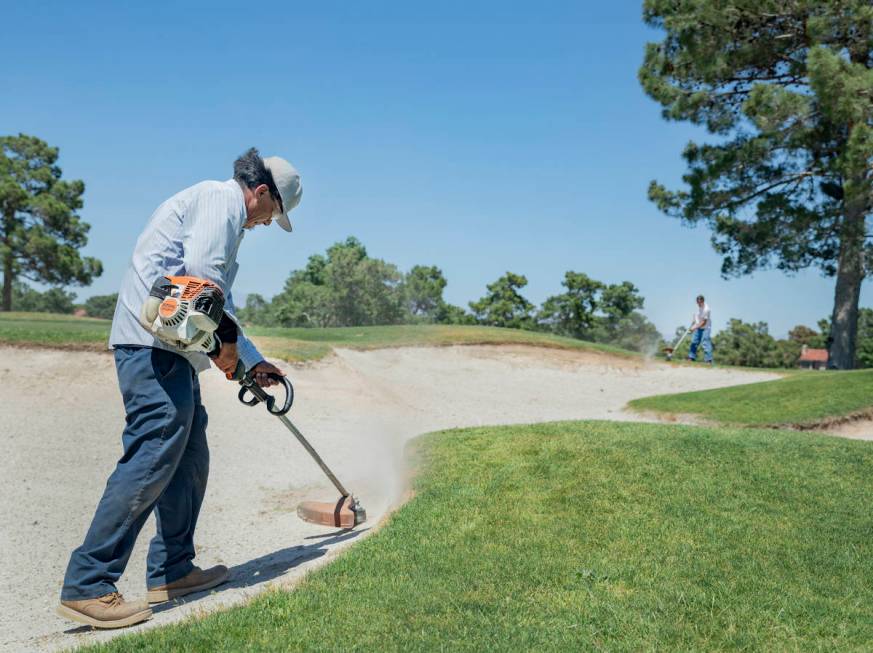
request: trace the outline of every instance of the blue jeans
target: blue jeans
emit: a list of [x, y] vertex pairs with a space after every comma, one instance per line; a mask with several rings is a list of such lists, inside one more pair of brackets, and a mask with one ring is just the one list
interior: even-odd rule
[[693, 361], [697, 359], [697, 350], [701, 343], [703, 344], [704, 361], [708, 363], [712, 363], [712, 353], [711, 330], [708, 328], [694, 330], [691, 342], [688, 358]]
[[116, 347], [115, 352], [116, 369], [126, 411], [126, 425], [122, 434], [123, 454], [109, 478], [83, 544], [73, 552], [67, 569], [61, 594], [62, 600], [80, 600], [98, 597], [117, 590], [114, 584], [124, 571], [139, 532], [153, 510], [156, 517], [157, 533], [150, 543], [147, 564], [147, 584], [150, 589], [186, 576], [193, 568], [194, 549], [193, 536], [207, 483], [209, 459], [206, 437], [207, 415], [201, 403], [199, 383], [195, 372], [186, 359], [172, 352], [144, 347]]

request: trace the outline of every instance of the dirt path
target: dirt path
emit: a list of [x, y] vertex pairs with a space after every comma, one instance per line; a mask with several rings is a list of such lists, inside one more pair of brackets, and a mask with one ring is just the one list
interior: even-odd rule
[[[372, 526], [400, 497], [402, 444], [415, 435], [443, 428], [584, 418], [628, 420], [641, 419], [621, 409], [629, 399], [653, 394], [708, 388], [772, 379], [772, 374], [642, 363], [587, 353], [519, 347], [472, 347], [390, 349], [368, 352], [342, 350], [324, 362], [302, 368], [288, 368], [298, 396], [290, 416], [366, 506]], [[0, 651], [57, 650], [117, 635], [74, 628], [53, 614], [69, 552], [81, 542], [106, 479], [119, 455], [123, 413], [111, 355], [96, 353], [0, 348], [0, 440], [3, 446], [0, 515]], [[232, 581], [215, 592], [183, 603], [160, 606], [147, 628], [240, 602], [270, 586], [289, 584], [363, 535], [357, 532], [337, 533], [300, 522], [293, 512], [301, 498], [329, 499], [335, 496], [315, 466], [282, 426], [262, 409], [249, 409], [236, 402], [236, 387], [212, 370], [200, 376], [208, 412], [211, 455], [210, 483], [197, 532], [198, 564], [224, 563], [231, 567]], [[155, 527], [148, 521], [118, 589], [133, 599], [144, 596], [145, 549]]]

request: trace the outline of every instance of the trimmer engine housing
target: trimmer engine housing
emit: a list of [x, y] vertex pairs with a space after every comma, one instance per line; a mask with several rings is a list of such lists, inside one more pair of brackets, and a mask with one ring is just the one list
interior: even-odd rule
[[221, 289], [214, 283], [204, 279], [188, 276], [160, 277], [155, 281], [141, 310], [140, 322], [147, 330], [160, 340], [182, 351], [210, 353], [218, 347], [214, 333], [222, 319], [225, 300]]

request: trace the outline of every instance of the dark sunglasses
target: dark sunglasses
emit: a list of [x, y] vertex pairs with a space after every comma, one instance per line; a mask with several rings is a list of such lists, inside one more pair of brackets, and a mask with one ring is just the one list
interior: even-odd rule
[[285, 213], [283, 204], [282, 199], [271, 173], [268, 169], [267, 171], [268, 175], [268, 187], [271, 197], [278, 205], [282, 214]]

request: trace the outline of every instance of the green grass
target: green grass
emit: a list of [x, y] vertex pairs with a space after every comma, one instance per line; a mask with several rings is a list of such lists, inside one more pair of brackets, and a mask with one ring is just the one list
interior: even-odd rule
[[808, 370], [796, 367], [785, 368], [783, 367], [753, 367], [745, 365], [740, 365], [728, 364], [717, 361], [713, 367], [701, 360], [695, 361], [689, 361], [685, 359], [674, 358], [670, 361], [666, 361], [666, 357], [658, 356], [658, 360], [663, 360], [674, 366], [702, 369], [713, 369], [717, 370], [724, 369], [753, 372], [754, 373], [769, 373], [778, 375], [782, 377], [787, 377], [799, 374], [806, 374]]
[[503, 328], [461, 325], [393, 325], [387, 326], [329, 328], [277, 328], [251, 327], [246, 330], [267, 354], [289, 360], [301, 360], [321, 357], [336, 347], [363, 349], [409, 346], [436, 346], [490, 344], [498, 345], [513, 344], [578, 350], [597, 351], [623, 356], [637, 356], [637, 354], [619, 348], [541, 333]]
[[[438, 346], [468, 344], [520, 344], [556, 348], [595, 351], [630, 357], [638, 354], [618, 348], [540, 333], [491, 327], [436, 325], [397, 325], [392, 326], [330, 328], [275, 328], [251, 327], [246, 330], [266, 356], [291, 361], [317, 360], [327, 355], [336, 347], [367, 349], [406, 346]], [[28, 313], [0, 313], [0, 344], [95, 349], [105, 348], [109, 333], [110, 321], [61, 315]]]
[[41, 313], [0, 312], [0, 344], [10, 344], [20, 346], [38, 346], [77, 349], [106, 349], [111, 321], [91, 318], [76, 317], [69, 315]]
[[416, 495], [383, 528], [309, 576], [293, 591], [269, 591], [246, 605], [182, 623], [119, 638], [88, 651], [539, 651], [868, 650], [873, 637], [873, 523], [868, 512], [873, 498], [873, 448], [867, 443], [792, 432], [599, 422], [568, 422], [526, 426], [470, 429], [429, 435], [416, 441]]
[[690, 414], [719, 423], [749, 426], [810, 425], [873, 409], [873, 369], [851, 371], [803, 372], [778, 380], [710, 390], [654, 396], [630, 401], [629, 406], [638, 411], [652, 411], [671, 414]]

